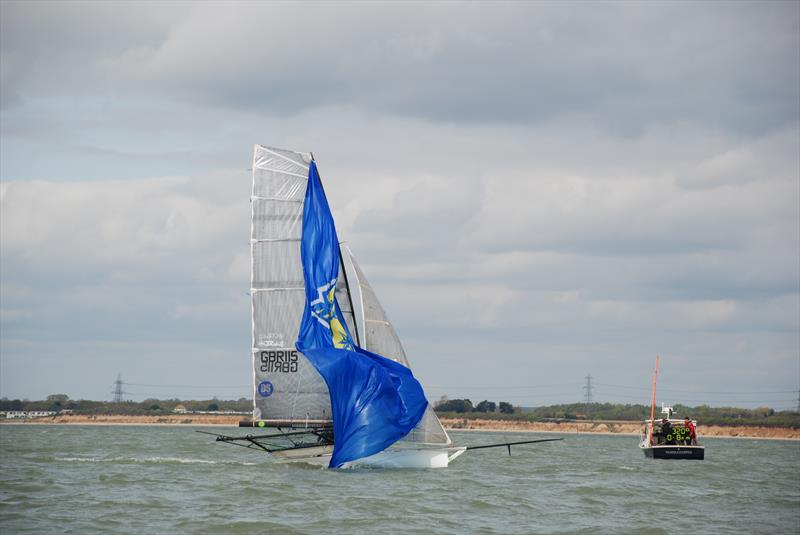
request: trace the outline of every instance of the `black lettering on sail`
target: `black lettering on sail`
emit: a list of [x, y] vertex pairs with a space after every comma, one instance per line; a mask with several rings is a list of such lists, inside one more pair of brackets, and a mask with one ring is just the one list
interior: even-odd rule
[[264, 350], [260, 352], [260, 360], [261, 362], [260, 371], [267, 373], [294, 373], [298, 371], [298, 352], [295, 350]]

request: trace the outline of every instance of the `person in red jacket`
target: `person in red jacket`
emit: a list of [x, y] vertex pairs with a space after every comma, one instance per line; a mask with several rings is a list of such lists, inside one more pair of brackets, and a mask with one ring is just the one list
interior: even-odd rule
[[685, 417], [684, 422], [684, 426], [689, 432], [689, 437], [686, 441], [687, 445], [697, 445], [697, 439], [695, 426], [689, 417]]

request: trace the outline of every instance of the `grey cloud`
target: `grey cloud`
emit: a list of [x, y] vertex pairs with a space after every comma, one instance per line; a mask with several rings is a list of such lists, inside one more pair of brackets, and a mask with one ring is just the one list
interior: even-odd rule
[[97, 69], [100, 58], [112, 57], [140, 47], [147, 43], [154, 46], [165, 38], [168, 28], [179, 20], [175, 16], [183, 11], [177, 2], [162, 2], [158, 10], [142, 9], [141, 3], [125, 1], [111, 3], [84, 1], [39, 1], [35, 2], [10, 1], [2, 3], [0, 22], [0, 41], [2, 68], [2, 93], [1, 100], [3, 109], [22, 104], [32, 96], [48, 97], [68, 91], [74, 95], [86, 92], [94, 95], [108, 93], [108, 88]]
[[417, 374], [427, 383], [455, 384], [569, 381], [599, 369], [620, 375], [621, 384], [638, 384], [650, 376], [654, 352], [670, 355], [675, 369], [692, 367], [700, 390], [718, 384], [795, 388], [790, 372], [797, 369], [800, 253], [797, 4], [492, 4], [373, 4], [181, 3], [150, 10], [146, 4], [2, 3], [2, 202], [0, 234], [3, 351], [0, 390], [52, 393], [68, 369], [52, 357], [58, 347], [89, 377], [69, 383], [79, 390], [98, 377], [115, 377], [129, 361], [158, 366], [173, 383], [216, 376], [248, 381], [248, 169], [253, 142], [315, 152], [341, 237], [348, 241], [402, 336]]
[[[544, 3], [518, 4], [358, 4], [210, 3], [180, 4], [158, 16], [124, 3], [122, 13], [93, 4], [46, 9], [10, 5], [4, 46], [14, 73], [3, 87], [10, 96], [22, 90], [43, 96], [64, 90], [105, 96], [131, 92], [206, 106], [256, 109], [280, 116], [328, 106], [355, 106], [371, 112], [420, 117], [431, 121], [494, 123], [535, 123], [566, 116], [580, 116], [621, 134], [641, 133], [647, 126], [675, 119], [757, 133], [796, 121], [800, 108], [794, 97], [798, 90], [797, 4], [776, 2], [763, 6], [740, 3], [699, 4], [688, 8], [662, 4], [643, 7], [625, 3], [566, 5]], [[127, 11], [135, 12], [128, 27]]]

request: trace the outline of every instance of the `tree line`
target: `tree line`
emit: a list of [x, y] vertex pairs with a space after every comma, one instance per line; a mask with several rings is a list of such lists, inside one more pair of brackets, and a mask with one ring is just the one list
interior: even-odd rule
[[[463, 417], [468, 414], [470, 418], [530, 421], [575, 420], [603, 420], [642, 421], [649, 418], [651, 407], [637, 404], [587, 403], [562, 404], [534, 407], [513, 407], [504, 402], [500, 403], [504, 410], [474, 410], [469, 399], [455, 399], [436, 403], [435, 408], [438, 415], [445, 417]], [[673, 406], [674, 411], [673, 418], [691, 417], [701, 425], [721, 425], [725, 426], [742, 425], [777, 427], [800, 428], [800, 413], [793, 411], [777, 411], [768, 407], [750, 409], [731, 407], [690, 406], [678, 404]], [[493, 403], [481, 405], [482, 402], [477, 405], [483, 408], [492, 407]], [[660, 410], [656, 411], [655, 418], [661, 418]]]
[[[650, 417], [650, 406], [636, 404], [586, 403], [563, 404], [533, 407], [516, 407], [505, 401], [496, 402], [484, 400], [474, 405], [470, 399], [443, 399], [433, 405], [436, 413], [444, 417], [487, 419], [533, 421], [574, 420], [605, 420], [642, 421]], [[250, 412], [253, 408], [252, 399], [221, 400], [216, 398], [202, 400], [160, 399], [151, 398], [140, 402], [128, 401], [119, 402], [83, 400], [73, 400], [64, 394], [52, 394], [45, 399], [36, 401], [0, 398], [0, 411], [49, 411], [60, 412], [66, 410], [79, 414], [147, 415], [171, 413], [181, 404], [187, 411], [223, 411]], [[779, 411], [766, 407], [751, 409], [731, 407], [689, 406], [678, 404], [673, 407], [675, 411], [674, 417], [689, 417], [697, 420], [700, 425], [750, 425], [772, 427], [800, 428], [800, 413], [793, 411]], [[655, 418], [660, 418], [661, 414], [657, 413]]]
[[48, 411], [61, 412], [66, 410], [78, 414], [148, 415], [166, 413], [170, 413], [181, 404], [188, 412], [197, 411], [223, 411], [250, 412], [253, 408], [252, 399], [242, 398], [235, 400], [222, 400], [215, 398], [203, 400], [160, 399], [150, 398], [140, 402], [128, 401], [119, 402], [83, 400], [71, 400], [66, 394], [51, 394], [47, 399], [34, 401], [4, 398], [0, 399], [0, 411]]
[[493, 413], [498, 412], [502, 414], [513, 414], [515, 410], [511, 403], [503, 401], [496, 403], [492, 401], [484, 400], [473, 406], [471, 399], [442, 399], [434, 405], [435, 412], [440, 412], [469, 413], [473, 412], [480, 413]]

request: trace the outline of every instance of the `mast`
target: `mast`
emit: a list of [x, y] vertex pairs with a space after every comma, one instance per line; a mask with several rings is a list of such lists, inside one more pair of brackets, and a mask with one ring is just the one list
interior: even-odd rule
[[353, 295], [354, 289], [359, 288], [357, 289], [360, 302], [360, 289], [356, 280], [356, 285], [351, 285], [349, 273], [352, 269], [352, 264], [348, 265], [349, 257], [349, 253], [347, 259], [343, 253], [342, 248], [347, 246], [340, 242], [339, 247], [339, 253], [340, 265], [342, 268], [342, 275], [347, 291], [347, 298], [349, 299], [350, 309], [353, 314], [353, 321], [355, 344], [361, 347], [365, 345], [361, 338], [365, 335], [361, 332], [364, 328], [359, 325], [359, 316], [358, 311], [363, 317], [363, 307], [360, 303], [357, 311]]
[[658, 370], [659, 358], [657, 354], [653, 379], [652, 398], [651, 409], [650, 424], [649, 441], [651, 447], [653, 444], [653, 437], [654, 415], [654, 411], [656, 396], [656, 386]]
[[255, 225], [255, 208], [254, 204], [256, 196], [256, 171], [258, 163], [258, 145], [254, 146], [253, 159], [251, 165], [251, 185], [250, 208], [251, 210], [249, 244], [250, 276], [249, 292], [248, 293], [250, 299], [251, 357], [252, 363], [251, 367], [252, 371], [252, 397], [253, 401], [252, 420], [255, 421], [261, 418], [257, 402], [258, 376], [256, 372], [256, 335], [255, 312], [256, 303], [255, 294], [253, 290], [255, 277], [255, 263], [253, 240]]

